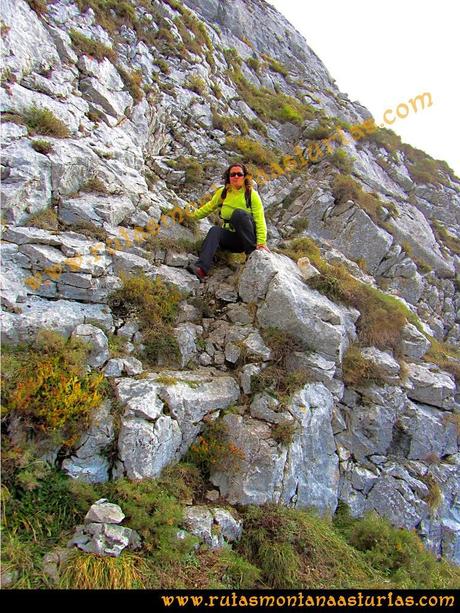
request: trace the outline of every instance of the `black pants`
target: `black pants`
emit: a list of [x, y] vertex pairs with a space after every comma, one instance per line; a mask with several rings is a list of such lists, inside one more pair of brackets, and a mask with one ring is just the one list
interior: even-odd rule
[[250, 254], [256, 247], [256, 239], [255, 224], [251, 215], [242, 209], [235, 209], [230, 220], [235, 232], [214, 225], [209, 231], [204, 241], [200, 252], [199, 259], [195, 264], [199, 266], [207, 273], [211, 267], [214, 256], [218, 248], [233, 252]]

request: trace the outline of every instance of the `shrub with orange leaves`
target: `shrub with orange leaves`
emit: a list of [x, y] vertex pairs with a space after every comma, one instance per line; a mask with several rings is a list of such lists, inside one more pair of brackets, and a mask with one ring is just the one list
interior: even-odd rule
[[89, 413], [100, 404], [105, 394], [104, 374], [95, 372], [87, 373], [85, 367], [85, 357], [89, 348], [80, 340], [75, 338], [65, 339], [57, 333], [49, 331], [41, 331], [33, 344], [4, 348], [2, 381], [3, 395], [2, 414], [8, 416], [14, 414], [21, 416], [25, 425], [34, 432], [53, 435], [57, 434], [65, 445], [71, 446], [89, 424]]

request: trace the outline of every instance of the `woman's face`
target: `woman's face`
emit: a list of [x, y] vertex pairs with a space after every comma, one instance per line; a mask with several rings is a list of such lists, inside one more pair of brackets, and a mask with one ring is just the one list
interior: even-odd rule
[[229, 173], [231, 186], [238, 189], [242, 187], [244, 183], [244, 172], [241, 166], [232, 166]]

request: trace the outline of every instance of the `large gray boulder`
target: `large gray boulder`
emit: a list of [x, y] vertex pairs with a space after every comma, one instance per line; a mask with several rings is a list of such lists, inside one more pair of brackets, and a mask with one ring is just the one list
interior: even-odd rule
[[24, 75], [49, 69], [60, 63], [60, 58], [51, 38], [44, 24], [26, 2], [18, 2], [14, 0], [2, 0], [2, 15], [7, 21], [9, 28], [8, 35], [2, 44], [5, 64], [16, 76], [18, 80]]
[[408, 202], [404, 202], [404, 206], [397, 206], [398, 216], [394, 219], [390, 217], [388, 221], [392, 234], [400, 244], [404, 243], [409, 245], [414, 255], [431, 266], [437, 273], [441, 277], [455, 277], [455, 271], [453, 261], [449, 256], [443, 256], [440, 249], [428, 220], [418, 208]]
[[141, 541], [138, 533], [130, 528], [108, 523], [88, 523], [82, 526], [77, 526], [75, 533], [69, 542], [68, 547], [75, 546], [86, 553], [91, 553], [100, 556], [118, 557], [125, 548], [138, 549], [141, 545]]
[[447, 455], [454, 454], [458, 452], [458, 427], [456, 421], [456, 416], [450, 416], [444, 411], [433, 406], [411, 402], [408, 402], [403, 414], [399, 418], [396, 431], [397, 435], [394, 442], [393, 452], [398, 452], [408, 458], [414, 460], [437, 461]]
[[151, 376], [143, 380], [120, 379], [117, 383], [117, 392], [120, 400], [126, 407], [119, 438], [119, 454], [127, 476], [132, 479], [151, 478], [158, 476], [162, 469], [169, 464], [180, 459], [184, 455], [203, 427], [202, 418], [236, 402], [239, 397], [239, 386], [231, 377], [172, 371], [165, 371], [164, 374]]
[[257, 302], [259, 300], [265, 298], [269, 286], [272, 280], [278, 273], [287, 276], [293, 275], [299, 277], [299, 272], [294, 262], [285, 256], [277, 254], [269, 254], [263, 251], [254, 251], [248, 259], [239, 280], [238, 291], [241, 298], [245, 303]]
[[255, 404], [250, 413], [258, 415], [259, 419], [232, 414], [226, 415], [224, 419], [233, 445], [240, 450], [236, 460], [223, 467], [218, 467], [211, 472], [211, 481], [232, 504], [262, 504], [268, 502], [282, 503], [303, 508], [312, 506], [320, 512], [334, 512], [336, 507], [339, 477], [338, 462], [331, 424], [333, 401], [331, 394], [321, 383], [307, 385], [294, 396], [289, 406], [289, 415], [294, 418], [291, 441], [283, 444], [275, 441], [272, 436], [272, 428], [265, 421], [289, 424], [289, 420], [276, 419], [272, 409]]
[[441, 371], [436, 367], [428, 365], [414, 364], [408, 364], [408, 379], [405, 385], [408, 397], [416, 401], [448, 410], [453, 408], [453, 399], [456, 389], [455, 382], [452, 376], [445, 372]]
[[257, 321], [261, 327], [274, 327], [289, 334], [301, 342], [306, 349], [316, 351], [328, 359], [339, 364], [351, 338], [355, 337], [354, 323], [359, 316], [358, 312], [335, 304], [318, 292], [308, 287], [303, 281], [298, 267], [288, 257], [256, 252], [249, 257], [239, 283], [239, 292], [245, 303], [263, 300], [257, 311]]
[[104, 523], [119, 524], [124, 520], [125, 516], [118, 504], [109, 503], [107, 499], [100, 499], [91, 506], [84, 519], [85, 524], [90, 523]]
[[8, 177], [1, 181], [1, 192], [3, 219], [8, 223], [17, 224], [25, 222], [30, 215], [47, 208], [51, 202], [51, 164], [49, 159], [33, 150], [28, 141], [23, 140], [12, 143], [2, 150], [2, 164], [10, 169]]
[[203, 332], [203, 327], [189, 323], [180, 324], [175, 328], [174, 333], [175, 337], [178, 343], [180, 356], [180, 363], [181, 369], [185, 367], [192, 361], [196, 359], [198, 350], [197, 343], [198, 338]]
[[398, 384], [399, 382], [400, 365], [390, 353], [382, 351], [374, 347], [366, 347], [361, 350], [361, 354], [363, 358], [373, 364], [378, 370], [383, 381], [390, 384]]
[[233, 377], [207, 373], [205, 369], [202, 373], [198, 371], [192, 372], [179, 372], [171, 371], [170, 375], [177, 378], [177, 382], [170, 385], [161, 383], [161, 390], [158, 395], [168, 407], [171, 415], [179, 424], [182, 434], [182, 442], [178, 451], [181, 457], [202, 429], [203, 425], [202, 421], [205, 416], [212, 414], [220, 409], [224, 409], [236, 403], [240, 395], [239, 386]]
[[298, 428], [289, 447], [289, 455], [282, 485], [281, 500], [285, 505], [293, 504], [297, 507], [302, 508], [313, 507], [321, 513], [333, 513], [337, 507], [339, 478], [338, 459], [331, 423], [334, 401], [331, 392], [321, 383], [307, 384], [300, 392], [295, 394], [289, 407], [290, 412], [297, 420]]
[[431, 345], [430, 341], [412, 324], [407, 323], [402, 330], [401, 349], [404, 355], [410, 358], [421, 359], [429, 349]]
[[374, 223], [365, 211], [355, 206], [338, 215], [333, 211], [327, 227], [328, 231], [334, 235], [333, 243], [335, 247], [347, 256], [350, 260], [364, 259], [366, 263], [366, 268], [370, 273], [374, 273], [387, 253], [393, 242], [392, 236]]
[[249, 417], [232, 414], [228, 414], [223, 419], [228, 431], [231, 435], [231, 442], [239, 451], [238, 455], [233, 461], [229, 460], [226, 466], [218, 468], [212, 471], [210, 479], [213, 484], [219, 488], [221, 495], [227, 499], [230, 504], [254, 504], [259, 505], [269, 502], [279, 503], [281, 485], [288, 452], [287, 448], [277, 445], [271, 436], [272, 430], [269, 424]]
[[59, 218], [62, 223], [69, 226], [90, 222], [96, 225], [101, 225], [105, 222], [114, 225], [118, 225], [129, 215], [134, 211], [134, 206], [129, 198], [125, 196], [107, 196], [92, 194], [81, 194], [78, 198], [64, 199], [59, 206]]
[[361, 393], [365, 392], [365, 396], [360, 398], [357, 394], [355, 399], [347, 404], [347, 397], [344, 398], [344, 403], [341, 407], [345, 422], [346, 428], [336, 435], [336, 441], [350, 452], [357, 461], [365, 462], [368, 456], [377, 455], [386, 456], [393, 442], [394, 430], [395, 423], [404, 410], [406, 399], [404, 392], [398, 387], [386, 385], [380, 388], [374, 384], [365, 389], [360, 389]]
[[3, 342], [16, 343], [33, 339], [41, 328], [50, 328], [68, 337], [77, 325], [95, 321], [106, 330], [111, 330], [113, 326], [112, 314], [106, 305], [98, 305], [86, 304], [65, 300], [50, 301], [36, 296], [31, 296], [20, 305], [21, 312], [16, 313], [0, 312], [0, 318], [2, 325]]
[[428, 513], [429, 509], [428, 504], [421, 498], [428, 496], [428, 487], [422, 482], [418, 480], [417, 484], [420, 491], [414, 492], [409, 479], [405, 478], [407, 473], [402, 470], [397, 471], [393, 476], [393, 466], [390, 466], [376, 482], [369, 494], [367, 498], [366, 505], [367, 510], [374, 510], [389, 519], [393, 525], [410, 530], [416, 527], [420, 522]]

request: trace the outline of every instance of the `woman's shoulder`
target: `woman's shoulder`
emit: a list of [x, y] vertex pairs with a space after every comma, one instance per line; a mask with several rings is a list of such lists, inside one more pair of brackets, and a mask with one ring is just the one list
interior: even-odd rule
[[220, 185], [222, 186], [217, 187], [217, 190], [214, 186], [214, 197], [221, 195], [225, 187], [225, 185]]

